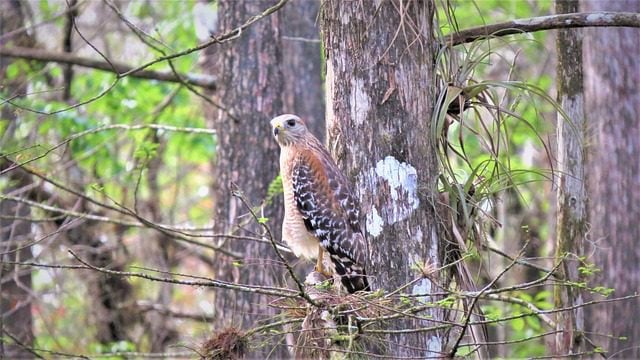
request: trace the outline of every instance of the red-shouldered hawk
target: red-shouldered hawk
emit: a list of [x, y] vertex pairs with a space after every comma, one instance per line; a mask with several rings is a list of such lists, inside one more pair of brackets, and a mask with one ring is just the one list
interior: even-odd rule
[[342, 283], [350, 293], [361, 290], [369, 290], [365, 269], [367, 245], [359, 223], [359, 206], [349, 183], [328, 152], [316, 137], [309, 132], [305, 124], [297, 115], [285, 114], [271, 120], [273, 134], [281, 148], [280, 161], [280, 171], [284, 191], [285, 213], [283, 224], [283, 238], [297, 257], [318, 258], [316, 271], [323, 273], [322, 268], [323, 251], [328, 252]]

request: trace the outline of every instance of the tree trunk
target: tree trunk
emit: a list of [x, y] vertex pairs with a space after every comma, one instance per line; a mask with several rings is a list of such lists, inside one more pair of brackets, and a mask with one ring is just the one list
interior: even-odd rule
[[[567, 281], [578, 282], [583, 281], [578, 269], [582, 265], [578, 257], [584, 256], [584, 243], [587, 231], [587, 215], [586, 208], [587, 198], [585, 185], [586, 125], [584, 113], [584, 95], [582, 61], [582, 33], [578, 30], [558, 30], [556, 46], [558, 59], [557, 71], [558, 102], [566, 112], [570, 119], [565, 119], [559, 114], [557, 124], [559, 186], [557, 196], [557, 207], [556, 262], [567, 256], [558, 270]], [[554, 288], [555, 308], [563, 308], [577, 306], [575, 310], [556, 313], [557, 334], [555, 341], [555, 351], [558, 356], [583, 352], [584, 312], [579, 306], [584, 303], [582, 291], [577, 287], [559, 285]], [[556, 0], [556, 13], [566, 13], [579, 12], [578, 0]]]
[[[366, 223], [366, 233], [369, 243], [370, 258], [367, 267], [374, 289], [393, 290], [422, 275], [416, 269], [427, 264], [440, 265], [441, 252], [434, 213], [436, 182], [438, 171], [435, 153], [436, 144], [431, 139], [431, 114], [434, 103], [433, 4], [429, 1], [393, 1], [371, 2], [328, 0], [324, 3], [322, 23], [326, 61], [327, 128], [331, 152], [347, 175], [356, 185]], [[395, 357], [420, 356], [441, 356], [443, 351], [443, 334], [432, 331], [387, 335], [388, 354]], [[427, 294], [438, 291], [430, 279], [426, 277], [404, 291], [415, 294]], [[433, 326], [431, 321], [403, 319], [389, 327], [405, 329]], [[433, 308], [422, 315], [442, 319], [443, 313]], [[423, 301], [437, 301], [435, 297], [423, 295]]]
[[285, 95], [284, 112], [295, 114], [304, 119], [308, 127], [322, 142], [325, 138], [325, 117], [324, 97], [322, 79], [322, 58], [317, 21], [320, 8], [320, 0], [292, 0], [282, 10], [284, 19], [287, 19], [285, 26], [281, 26], [283, 41], [283, 65], [282, 70], [284, 74], [285, 84]]
[[[284, 83], [282, 71], [282, 48], [280, 36], [280, 15], [276, 13], [255, 23], [234, 40], [208, 49], [205, 54], [205, 68], [219, 79], [220, 85], [215, 97], [227, 110], [218, 110], [211, 116], [213, 125], [218, 132], [214, 176], [214, 226], [216, 233], [231, 233], [254, 236], [251, 232], [260, 229], [239, 200], [231, 194], [235, 185], [253, 206], [257, 206], [267, 198], [269, 185], [277, 176], [279, 151], [270, 131], [269, 119], [283, 112], [283, 99]], [[244, 256], [242, 263], [235, 262], [227, 256], [215, 254], [213, 261], [217, 270], [219, 279], [244, 284], [283, 285], [282, 269], [270, 245], [253, 241], [229, 240], [223, 245], [228, 249]], [[215, 295], [216, 329], [233, 326], [245, 329], [255, 326], [259, 320], [272, 317], [276, 311], [267, 304], [273, 299], [262, 295], [218, 290]], [[240, 25], [250, 17], [260, 13], [277, 2], [272, 0], [250, 1], [225, 0], [218, 3], [218, 33], [226, 32]], [[276, 240], [280, 240], [283, 207], [280, 193], [265, 204], [262, 216], [267, 218]], [[272, 349], [273, 345], [253, 349], [252, 356], [267, 355]], [[274, 356], [281, 356], [287, 352], [274, 352]], [[275, 343], [282, 339], [272, 339]]]
[[[15, 250], [31, 240], [31, 222], [23, 219], [31, 215], [29, 206], [13, 201], [3, 199], [0, 203], [0, 267], [0, 358], [15, 359], [33, 358], [33, 354], [26, 349], [32, 347], [34, 339], [31, 295], [32, 291], [31, 273], [30, 268], [5, 264], [5, 262], [29, 262], [32, 258], [31, 247]], [[18, 1], [0, 1], [0, 36], [25, 25], [22, 4]], [[5, 130], [0, 139], [0, 149], [7, 149], [11, 147], [18, 120], [13, 108], [9, 106], [0, 106], [0, 121], [8, 123], [0, 125]], [[7, 67], [13, 62], [7, 58], [0, 58], [0, 77], [1, 91], [11, 94], [27, 92], [23, 76], [12, 79], [5, 79]], [[2, 192], [10, 193], [28, 185], [31, 181], [28, 176], [11, 172], [8, 177], [9, 183]], [[24, 32], [1, 42], [0, 47], [10, 42], [17, 46], [33, 47], [35, 41]], [[7, 163], [0, 159], [0, 170], [4, 170]]]
[[[594, 256], [587, 259], [601, 269], [589, 283], [592, 286], [602, 286], [616, 289], [612, 296], [618, 297], [637, 293], [640, 288], [640, 248], [637, 243], [640, 238], [640, 204], [640, 117], [640, 93], [637, 88], [640, 83], [640, 58], [638, 52], [640, 29], [624, 28], [586, 30], [584, 40], [585, 88], [585, 113], [594, 132], [590, 145], [588, 190], [591, 197], [589, 212], [591, 227], [589, 238]], [[619, 358], [640, 358], [638, 343], [640, 334], [640, 299], [634, 298], [629, 300], [593, 306], [586, 308], [586, 329], [604, 336], [592, 335], [594, 342], [604, 348], [610, 355], [615, 354]], [[640, 2], [633, 0], [621, 1], [585, 1], [581, 3], [583, 11], [619, 11], [640, 12]]]

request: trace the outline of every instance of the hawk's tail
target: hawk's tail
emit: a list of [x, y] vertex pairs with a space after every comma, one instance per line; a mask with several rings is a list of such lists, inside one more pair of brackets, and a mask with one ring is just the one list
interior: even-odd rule
[[342, 283], [349, 293], [353, 293], [357, 291], [370, 291], [370, 287], [365, 270], [362, 266], [355, 264], [352, 260], [345, 257], [340, 258], [340, 257], [331, 253], [331, 259], [336, 269], [337, 274], [340, 276]]

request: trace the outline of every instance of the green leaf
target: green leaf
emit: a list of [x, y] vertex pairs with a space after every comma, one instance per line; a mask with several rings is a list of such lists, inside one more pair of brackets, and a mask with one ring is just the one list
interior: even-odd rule
[[99, 192], [103, 192], [104, 190], [104, 186], [97, 183], [94, 183], [90, 185], [90, 188], [95, 191]]
[[518, 332], [523, 330], [525, 325], [525, 320], [524, 322], [523, 318], [517, 318], [510, 321], [510, 322], [513, 329]]

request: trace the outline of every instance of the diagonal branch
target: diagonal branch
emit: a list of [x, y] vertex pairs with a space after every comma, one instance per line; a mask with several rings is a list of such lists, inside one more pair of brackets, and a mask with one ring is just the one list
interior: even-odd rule
[[482, 38], [496, 37], [547, 30], [567, 28], [598, 27], [640, 27], [640, 13], [622, 12], [586, 12], [584, 13], [576, 13], [560, 14], [530, 18], [522, 19], [516, 19], [511, 21], [466, 29], [444, 36], [444, 42], [449, 45], [454, 46], [469, 43]]
[[51, 51], [40, 49], [12, 46], [14, 47], [0, 47], [0, 55], [10, 57], [46, 62], [55, 62], [63, 64], [81, 66], [110, 72], [114, 72], [114, 67], [117, 74], [129, 73], [131, 77], [177, 83], [186, 83], [213, 90], [217, 89], [215, 78], [209, 75], [197, 74], [191, 73], [178, 75], [173, 72], [163, 72], [143, 69], [132, 72], [133, 67], [123, 63], [111, 61], [111, 64], [105, 61], [83, 57], [67, 53]]

